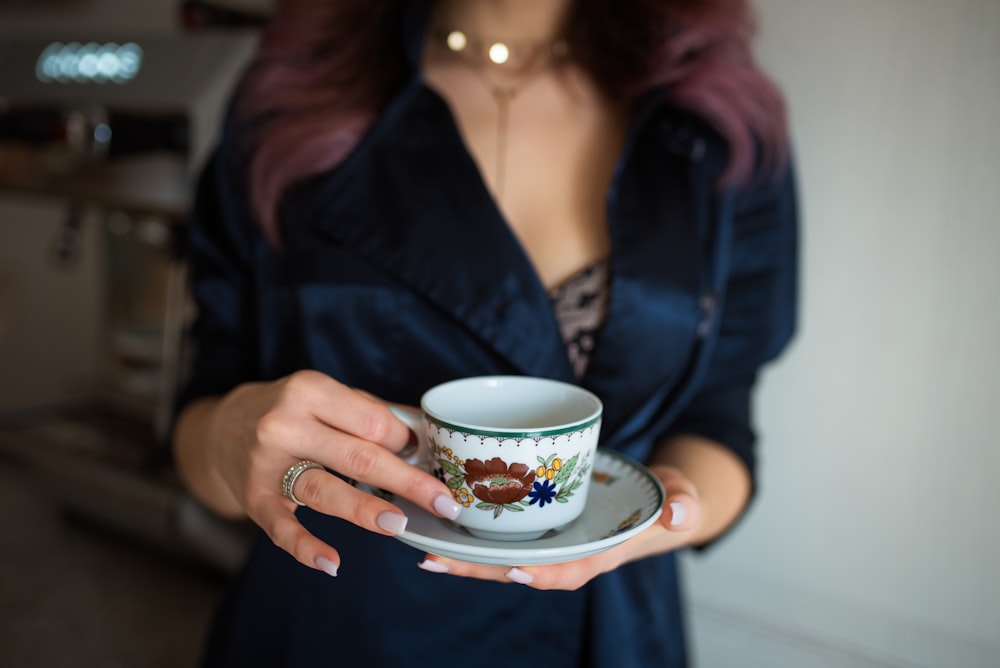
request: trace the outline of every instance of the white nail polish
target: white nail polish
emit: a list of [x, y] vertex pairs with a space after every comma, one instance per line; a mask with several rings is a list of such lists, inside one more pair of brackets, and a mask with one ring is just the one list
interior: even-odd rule
[[671, 512], [670, 526], [678, 526], [683, 524], [687, 517], [687, 510], [683, 503], [676, 501], [669, 504]]
[[405, 515], [389, 511], [385, 511], [377, 515], [376, 522], [379, 527], [391, 534], [396, 535], [401, 534], [405, 529], [408, 519]]
[[505, 573], [505, 576], [512, 581], [520, 584], [527, 585], [532, 583], [534, 579], [532, 575], [518, 568], [514, 567]]
[[434, 499], [433, 506], [436, 511], [445, 518], [453, 520], [457, 519], [460, 514], [463, 507], [453, 497], [445, 495], [440, 495]]
[[449, 565], [435, 560], [430, 560], [428, 559], [418, 563], [418, 567], [426, 571], [433, 573], [447, 573], [450, 569]]
[[315, 560], [315, 564], [318, 568], [332, 577], [336, 577], [338, 573], [338, 565], [330, 560], [323, 557], [317, 557]]

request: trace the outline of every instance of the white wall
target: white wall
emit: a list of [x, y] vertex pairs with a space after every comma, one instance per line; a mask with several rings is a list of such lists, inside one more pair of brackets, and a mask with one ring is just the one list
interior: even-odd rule
[[1000, 2], [993, 0], [758, 0], [762, 29], [759, 55], [789, 96], [796, 138], [804, 216], [802, 327], [792, 351], [766, 377], [758, 410], [762, 440], [762, 480], [759, 501], [743, 525], [713, 552], [688, 559], [696, 651], [702, 666], [1000, 666], [1000, 483], [1000, 437], [995, 430], [1000, 383], [1000, 191]]

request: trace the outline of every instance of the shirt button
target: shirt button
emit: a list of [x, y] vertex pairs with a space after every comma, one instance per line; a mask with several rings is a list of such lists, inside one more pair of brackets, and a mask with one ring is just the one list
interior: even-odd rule
[[689, 154], [690, 159], [694, 162], [700, 162], [704, 156], [706, 149], [706, 143], [703, 139], [695, 138], [691, 143]]
[[490, 318], [494, 320], [499, 320], [504, 318], [512, 305], [512, 300], [508, 298], [504, 298], [497, 302], [490, 311]]

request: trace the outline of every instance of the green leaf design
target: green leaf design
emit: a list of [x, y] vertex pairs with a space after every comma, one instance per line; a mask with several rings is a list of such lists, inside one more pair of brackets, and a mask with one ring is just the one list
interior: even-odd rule
[[574, 455], [570, 460], [564, 463], [562, 467], [553, 480], [553, 484], [558, 487], [560, 485], [565, 481], [568, 480], [574, 469], [577, 463], [579, 455]]
[[515, 510], [520, 511], [524, 509], [509, 504], [505, 505], [501, 504], [495, 504], [483, 501], [475, 505], [476, 508], [484, 510], [493, 510], [494, 519], [499, 517], [505, 507], [511, 510]]
[[505, 485], [509, 483], [508, 477], [503, 476], [496, 476], [490, 479], [490, 485]]
[[[557, 496], [555, 499], [556, 502], [563, 503], [568, 503], [568, 499], [563, 496]], [[571, 496], [571, 494], [570, 494], [566, 496]]]
[[464, 478], [464, 471], [448, 459], [439, 459], [436, 461], [440, 464], [444, 471], [453, 476], [460, 476]]
[[515, 504], [505, 504], [504, 506], [507, 510], [516, 511], [520, 512], [524, 510], [524, 508]]
[[452, 476], [446, 483], [449, 488], [453, 490], [459, 490], [464, 485], [465, 481], [463, 476]]

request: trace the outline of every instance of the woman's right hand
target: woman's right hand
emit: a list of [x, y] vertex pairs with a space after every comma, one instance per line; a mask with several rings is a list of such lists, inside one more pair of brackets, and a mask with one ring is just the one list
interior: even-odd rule
[[435, 477], [405, 462], [395, 454], [412, 442], [413, 434], [382, 402], [316, 371], [301, 371], [275, 382], [242, 384], [222, 398], [195, 403], [181, 414], [174, 441], [179, 471], [193, 492], [218, 511], [228, 515], [245, 514], [264, 530], [273, 542], [304, 564], [335, 576], [341, 560], [337, 551], [308, 532], [295, 517], [296, 504], [282, 493], [282, 481], [286, 471], [302, 459], [321, 463], [328, 471], [312, 468], [300, 474], [294, 486], [294, 495], [312, 510], [340, 518], [377, 533], [394, 536], [404, 530], [407, 517], [390, 502], [364, 492], [334, 474], [398, 494], [438, 516], [455, 519], [461, 508], [445, 485]]

